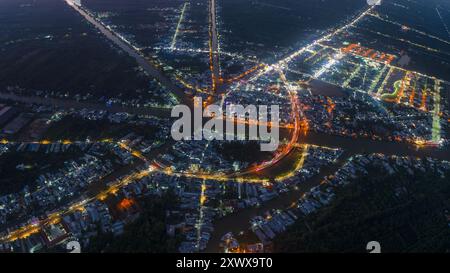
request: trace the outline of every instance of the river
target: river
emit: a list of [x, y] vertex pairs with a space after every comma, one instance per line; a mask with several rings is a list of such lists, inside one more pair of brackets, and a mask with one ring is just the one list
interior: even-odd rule
[[[305, 144], [309, 144], [334, 148], [343, 148], [344, 152], [336, 163], [322, 168], [319, 174], [308, 180], [299, 186], [299, 190], [295, 190], [281, 195], [263, 204], [259, 207], [246, 208], [232, 214], [216, 220], [214, 223], [214, 231], [209, 242], [204, 252], [220, 252], [219, 246], [221, 237], [226, 233], [230, 231], [237, 235], [240, 231], [247, 231], [250, 227], [250, 220], [255, 216], [264, 214], [264, 212], [274, 209], [283, 209], [295, 202], [306, 192], [320, 183], [324, 177], [333, 174], [353, 155], [359, 154], [382, 153], [386, 155], [391, 155], [421, 157], [431, 157], [443, 160], [450, 160], [450, 155], [449, 146], [441, 148], [431, 147], [418, 148], [410, 144], [404, 143], [381, 141], [360, 138], [356, 139], [319, 133], [309, 132], [307, 136], [300, 139], [299, 142]], [[286, 164], [281, 161], [280, 164]]]
[[0, 99], [4, 100], [8, 100], [30, 104], [36, 104], [55, 107], [59, 108], [72, 109], [105, 110], [112, 113], [125, 112], [132, 114], [145, 114], [165, 118], [170, 117], [170, 113], [171, 109], [167, 108], [151, 107], [126, 107], [115, 105], [110, 106], [106, 106], [106, 104], [89, 102], [82, 102], [74, 100], [66, 99], [53, 98], [49, 98], [34, 96], [24, 96], [18, 95], [11, 93], [6, 93], [0, 92]]

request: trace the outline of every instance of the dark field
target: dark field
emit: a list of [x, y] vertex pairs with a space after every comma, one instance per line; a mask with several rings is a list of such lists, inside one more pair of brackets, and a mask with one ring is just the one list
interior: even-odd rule
[[43, 91], [47, 94], [60, 95], [84, 95], [91, 94], [94, 98], [107, 97], [113, 97], [120, 93], [132, 93], [136, 90], [142, 90], [148, 87], [149, 78], [136, 71], [137, 66], [133, 59], [115, 49], [80, 16], [63, 1], [55, 0], [5, 0], [0, 2], [0, 77], [0, 88], [4, 89], [8, 86], [17, 86], [29, 92], [36, 90]]
[[[78, 149], [72, 148], [68, 152], [55, 154], [53, 153], [47, 154], [44, 152], [9, 152], [0, 156], [0, 195], [15, 193], [23, 189], [24, 186], [28, 186], [32, 189], [35, 185], [35, 181], [41, 174], [64, 167], [64, 161], [75, 159], [81, 155], [81, 153]], [[23, 170], [15, 168], [23, 163], [24, 168]]]

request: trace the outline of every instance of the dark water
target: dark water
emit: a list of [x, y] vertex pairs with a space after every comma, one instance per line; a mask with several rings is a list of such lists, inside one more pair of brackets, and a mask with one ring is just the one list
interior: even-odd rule
[[[205, 252], [220, 252], [219, 244], [221, 236], [230, 231], [236, 234], [241, 231], [245, 231], [250, 227], [249, 220], [255, 216], [261, 215], [265, 212], [272, 209], [284, 209], [296, 201], [306, 192], [320, 183], [324, 177], [335, 173], [346, 161], [350, 156], [359, 154], [382, 153], [388, 155], [408, 156], [419, 157], [430, 157], [445, 160], [450, 160], [450, 152], [449, 147], [439, 148], [428, 147], [424, 148], [418, 148], [410, 144], [402, 143], [380, 141], [376, 141], [368, 139], [356, 139], [310, 132], [307, 136], [300, 139], [300, 142], [310, 144], [335, 148], [341, 148], [345, 151], [336, 164], [322, 168], [319, 174], [300, 185], [299, 190], [290, 192], [283, 194], [272, 200], [263, 204], [258, 208], [246, 208], [238, 212], [217, 220], [214, 225], [215, 229], [209, 242]], [[279, 163], [283, 165], [288, 163]]]
[[381, 141], [360, 138], [356, 139], [347, 137], [336, 136], [317, 133], [309, 132], [307, 136], [300, 141], [310, 144], [335, 148], [342, 148], [346, 151], [352, 154], [360, 154], [381, 153], [387, 155], [409, 156], [418, 157], [430, 157], [443, 160], [450, 160], [450, 151], [449, 146], [440, 148], [436, 147], [425, 147], [419, 148], [415, 145], [404, 143]]

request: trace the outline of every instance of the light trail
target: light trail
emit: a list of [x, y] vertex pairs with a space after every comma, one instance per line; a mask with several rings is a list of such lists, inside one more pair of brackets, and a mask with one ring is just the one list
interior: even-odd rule
[[197, 234], [197, 249], [200, 250], [201, 232], [202, 231], [201, 228], [203, 224], [204, 218], [204, 205], [207, 199], [206, 193], [206, 189], [207, 187], [205, 183], [205, 179], [203, 179], [202, 182], [201, 186], [201, 190], [199, 203], [199, 217], [196, 224]]
[[209, 48], [210, 66], [212, 81], [212, 88], [214, 92], [217, 91], [218, 86], [219, 82], [218, 82], [221, 77], [220, 72], [220, 55], [218, 41], [217, 25], [216, 12], [216, 0], [209, 0]]
[[170, 47], [172, 51], [175, 47], [179, 30], [180, 27], [184, 18], [185, 11], [187, 6], [189, 5], [189, 2], [185, 2], [183, 6], [179, 20], [177, 24], [176, 29], [174, 35], [172, 39], [171, 45]]
[[199, 93], [210, 94], [208, 95], [213, 95], [212, 91], [211, 93], [207, 88], [202, 88], [198, 86], [194, 86], [191, 84], [187, 82], [182, 78], [180, 76], [176, 76], [176, 78], [182, 85], [188, 89], [193, 90], [194, 90]]
[[[209, 54], [211, 50], [207, 49], [201, 49], [187, 48], [175, 47], [172, 49], [169, 47], [147, 47], [153, 50], [158, 50], [175, 51], [191, 53], [200, 53]], [[240, 55], [236, 53], [232, 53], [220, 50], [221, 55], [225, 55], [231, 57], [231, 58], [235, 58], [253, 63], [264, 65], [266, 64], [254, 59], [248, 58], [246, 56]], [[213, 51], [214, 55], [219, 53], [219, 51]]]

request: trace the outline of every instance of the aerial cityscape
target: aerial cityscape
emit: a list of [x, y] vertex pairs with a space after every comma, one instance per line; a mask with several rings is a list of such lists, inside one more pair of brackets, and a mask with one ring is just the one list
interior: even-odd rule
[[[375, 244], [381, 252], [450, 252], [450, 0], [0, 0], [0, 253], [64, 253], [68, 252], [99, 253], [313, 253], [370, 252]], [[182, 128], [192, 128], [183, 139], [174, 139], [175, 108], [194, 111]], [[206, 129], [208, 118], [216, 122], [214, 133], [227, 125], [226, 132], [209, 139]], [[220, 110], [195, 120], [197, 112], [212, 106]], [[227, 109], [258, 109], [259, 113], [239, 112], [229, 116]], [[263, 148], [268, 141], [276, 143], [273, 150]]]

